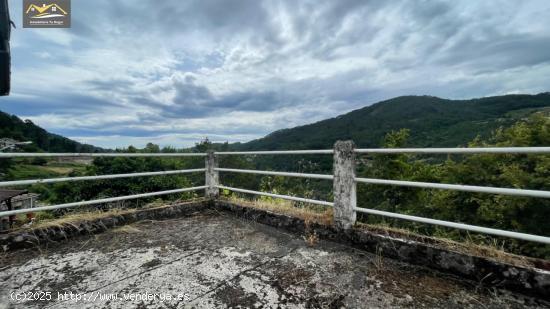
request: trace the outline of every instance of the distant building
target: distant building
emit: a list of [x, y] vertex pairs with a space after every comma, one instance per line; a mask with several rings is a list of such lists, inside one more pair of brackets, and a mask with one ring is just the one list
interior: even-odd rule
[[13, 145], [16, 145], [17, 143], [17, 141], [13, 139], [9, 138], [0, 138], [0, 149], [8, 148]]
[[29, 193], [20, 195], [17, 196], [12, 198], [11, 201], [13, 209], [22, 209], [33, 208], [35, 207], [37, 202], [40, 195], [35, 193]]
[[17, 146], [30, 144], [33, 142], [20, 142], [16, 140], [9, 138], [0, 138], [0, 151], [7, 151], [14, 150]]
[[[30, 193], [26, 190], [16, 190], [0, 189], [0, 211], [34, 208], [38, 199], [39, 195], [40, 194]], [[10, 216], [8, 217], [0, 217], [0, 232], [8, 229], [12, 225], [15, 220], [15, 216]]]

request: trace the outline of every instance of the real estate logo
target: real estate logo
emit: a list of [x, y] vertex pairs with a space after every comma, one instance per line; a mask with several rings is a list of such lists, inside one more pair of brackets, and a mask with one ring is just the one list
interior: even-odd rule
[[23, 0], [23, 28], [69, 28], [71, 23], [71, 18], [70, 14], [71, 6], [70, 0]]

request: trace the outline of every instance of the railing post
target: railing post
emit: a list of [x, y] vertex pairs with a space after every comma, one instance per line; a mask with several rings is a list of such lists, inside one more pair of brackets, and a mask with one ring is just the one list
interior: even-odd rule
[[356, 206], [356, 196], [355, 167], [355, 145], [353, 141], [337, 141], [334, 145], [334, 160], [333, 171], [334, 179], [333, 184], [334, 206], [334, 223], [338, 228], [345, 229], [349, 229], [355, 224], [356, 218], [356, 213], [354, 209]]
[[219, 190], [217, 187], [219, 184], [219, 172], [214, 169], [218, 167], [218, 158], [213, 151], [209, 151], [205, 159], [205, 185], [208, 186], [205, 190], [205, 194], [206, 198], [211, 199], [217, 199], [219, 196]]

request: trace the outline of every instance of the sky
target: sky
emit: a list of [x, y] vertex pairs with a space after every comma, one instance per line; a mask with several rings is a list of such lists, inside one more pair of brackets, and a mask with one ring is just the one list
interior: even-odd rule
[[9, 0], [12, 19], [18, 27], [12, 31], [12, 91], [10, 97], [0, 97], [0, 110], [20, 116], [52, 132], [83, 142], [110, 148], [132, 145], [142, 147], [149, 141], [163, 146], [188, 147], [206, 137], [217, 142], [243, 142], [262, 137], [276, 130], [311, 123], [401, 95], [431, 95], [454, 99], [461, 99], [515, 93], [537, 93], [550, 91], [550, 1], [497, 1], [440, 1], [292, 0], [288, 1], [232, 0], [219, 1], [199, 0], [72, 0], [72, 26], [68, 29], [22, 29], [22, 0]]

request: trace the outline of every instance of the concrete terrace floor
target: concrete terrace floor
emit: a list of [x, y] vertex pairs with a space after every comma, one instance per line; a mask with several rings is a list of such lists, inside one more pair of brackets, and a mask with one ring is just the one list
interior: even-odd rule
[[[385, 308], [389, 307], [504, 308], [543, 307], [547, 304], [506, 292], [488, 291], [476, 287], [476, 283], [465, 281], [353, 249], [333, 242], [319, 241], [312, 245], [308, 244], [302, 236], [288, 234], [280, 230], [237, 218], [225, 213], [213, 212], [165, 221], [144, 221], [125, 227], [42, 247], [0, 254], [0, 308], [225, 308], [229, 307], [316, 308]], [[21, 293], [30, 291], [52, 292], [52, 301], [17, 301], [11, 299], [12, 293]], [[85, 300], [58, 299], [58, 293], [80, 293]], [[143, 299], [144, 293], [159, 294], [157, 299]], [[124, 299], [132, 293], [142, 295], [140, 300]]]

